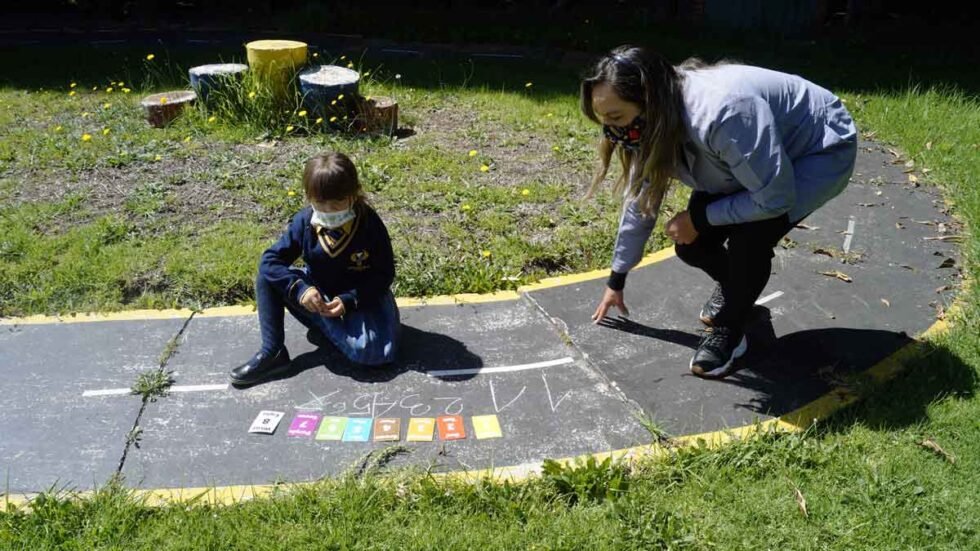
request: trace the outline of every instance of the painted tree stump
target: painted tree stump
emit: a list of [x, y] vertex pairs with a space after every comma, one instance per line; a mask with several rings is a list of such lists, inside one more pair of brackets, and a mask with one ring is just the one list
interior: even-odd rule
[[249, 69], [248, 65], [237, 63], [222, 63], [218, 64], [210, 64], [193, 67], [188, 71], [191, 86], [201, 100], [207, 104], [210, 92], [225, 90], [231, 85], [238, 83]]
[[325, 124], [339, 128], [350, 124], [353, 120], [357, 113], [357, 102], [360, 76], [358, 72], [347, 68], [333, 65], [320, 65], [302, 71], [299, 76], [300, 90], [303, 96], [303, 105], [309, 111], [324, 119]]
[[148, 95], [141, 101], [147, 121], [153, 126], [159, 128], [166, 126], [183, 111], [186, 106], [191, 104], [198, 98], [193, 90], [179, 90]]
[[361, 102], [358, 119], [362, 131], [370, 133], [381, 133], [389, 136], [394, 135], [398, 128], [398, 103], [392, 97], [373, 97], [369, 99], [365, 98]]
[[259, 40], [246, 43], [247, 58], [249, 66], [261, 84], [270, 88], [275, 97], [285, 99], [289, 85], [299, 68], [306, 64], [307, 54], [307, 43], [289, 40]]

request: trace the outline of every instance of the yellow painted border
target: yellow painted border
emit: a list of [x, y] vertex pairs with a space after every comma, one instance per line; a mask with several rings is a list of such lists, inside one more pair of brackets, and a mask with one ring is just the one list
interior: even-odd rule
[[[470, 304], [517, 300], [524, 293], [564, 286], [602, 278], [608, 275], [608, 268], [547, 278], [535, 283], [520, 287], [515, 291], [506, 290], [489, 293], [472, 293], [415, 298], [411, 297], [402, 297], [397, 299], [398, 307], [407, 307]], [[196, 311], [189, 309], [145, 309], [114, 312], [99, 313], [95, 312], [60, 315], [35, 315], [22, 317], [0, 318], [0, 325], [27, 325], [116, 321], [127, 321], [186, 318]], [[197, 312], [194, 317], [219, 317], [253, 315], [255, 307], [251, 305], [240, 305], [208, 308]], [[673, 257], [675, 252], [672, 246], [650, 254], [643, 258], [636, 268], [651, 265]]]
[[[801, 432], [818, 420], [825, 419], [840, 409], [857, 401], [860, 396], [844, 389], [837, 389], [795, 410], [776, 418], [750, 425], [673, 438], [668, 446], [653, 444], [560, 459], [558, 462], [568, 465], [589, 457], [594, 457], [600, 461], [607, 458], [632, 463], [644, 458], [663, 457], [675, 449], [700, 445], [716, 448], [730, 442], [770, 431]], [[149, 506], [161, 506], [176, 503], [201, 503], [229, 505], [258, 498], [269, 497], [294, 487], [308, 486], [316, 482], [299, 482], [282, 485], [233, 485], [229, 486], [159, 489], [132, 489], [133, 495]], [[929, 347], [923, 340], [945, 332], [950, 328], [945, 320], [937, 320], [916, 339], [877, 363], [865, 372], [879, 384], [896, 376], [910, 362], [922, 357]], [[442, 478], [464, 481], [477, 481], [487, 479], [497, 481], [519, 481], [540, 474], [541, 463], [529, 463], [520, 465], [467, 471], [459, 471], [435, 474]], [[38, 494], [0, 494], [0, 500], [16, 507], [26, 506]], [[74, 498], [83, 499], [91, 497], [94, 491], [72, 493]], [[948, 311], [947, 317], [954, 315], [956, 304]]]

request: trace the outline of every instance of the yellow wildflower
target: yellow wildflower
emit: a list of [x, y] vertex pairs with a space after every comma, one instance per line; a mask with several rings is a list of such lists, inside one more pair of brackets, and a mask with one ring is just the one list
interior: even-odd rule
[[186, 136], [182, 141], [186, 143], [191, 141], [191, 137], [190, 136]]
[[492, 254], [491, 251], [487, 250], [483, 250], [481, 253], [484, 258], [490, 258]]
[[107, 87], [106, 89], [106, 93], [112, 93], [113, 89], [112, 87]]
[[553, 146], [552, 149], [554, 152], [558, 152], [560, 150], [559, 146], [555, 145], [557, 146]]
[[158, 154], [154, 156], [154, 161], [160, 161], [162, 160], [162, 156]]
[[526, 88], [531, 88], [533, 85], [533, 83], [531, 82], [527, 82], [525, 85]]
[[337, 121], [337, 117], [336, 116], [332, 116], [329, 120], [329, 122], [335, 122]]
[[164, 96], [160, 98], [160, 104], [165, 104], [168, 102], [168, 98]]
[[290, 132], [295, 128], [291, 125], [287, 125], [285, 129], [286, 132]]
[[466, 211], [472, 210], [471, 209], [472, 207], [468, 204], [465, 204], [461, 205], [461, 210]]
[[343, 100], [344, 96], [344, 94], [339, 94], [337, 98], [337, 100]]
[[85, 133], [81, 136], [81, 140], [84, 142], [88, 142], [91, 141], [92, 137], [90, 134], [86, 133]]
[[287, 193], [287, 195], [291, 197], [296, 195], [296, 192], [292, 190], [289, 190]]
[[346, 59], [346, 55], [341, 55], [339, 59], [341, 60], [345, 60]]
[[348, 62], [347, 68], [351, 69], [355, 66], [354, 65], [351, 61], [349, 64]]
[[131, 92], [131, 89], [129, 88], [122, 88], [122, 91], [127, 94]]
[[58, 125], [60, 126], [56, 126], [54, 130], [56, 131], [54, 132], [60, 132], [62, 130], [62, 126]]
[[111, 103], [105, 103], [104, 105], [103, 103], [103, 108], [106, 109], [110, 108], [111, 107]]
[[68, 93], [69, 97], [74, 97], [76, 94], [77, 93], [73, 90]]
[[337, 101], [338, 100], [332, 100], [331, 103], [332, 107], [334, 105], [336, 105]]
[[256, 92], [252, 91], [251, 93], [250, 91], [248, 95], [249, 99], [254, 99], [256, 96]]
[[70, 88], [75, 88], [77, 85], [77, 83], [73, 82], [71, 83], [70, 84]]
[[473, 149], [474, 150], [470, 150], [468, 154], [471, 157], [473, 157], [477, 155], [478, 154], [477, 150]]
[[151, 54], [153, 53], [146, 55], [146, 60], [151, 61], [155, 58], [155, 54]]
[[488, 165], [484, 164], [482, 166], [481, 164], [480, 171], [483, 172], [487, 172], [491, 169], [490, 168]]
[[298, 112], [298, 116], [303, 117], [304, 117], [307, 115], [307, 111], [306, 110], [302, 110]]
[[103, 135], [107, 135], [110, 133], [110, 129], [108, 128], [104, 128], [102, 131]]
[[322, 117], [318, 117], [315, 122], [315, 124], [321, 124], [323, 120]]
[[208, 123], [214, 123], [216, 120], [216, 116], [212, 115], [207, 119]]
[[530, 190], [526, 188], [524, 189], [522, 189], [521, 194], [523, 196], [529, 196], [530, 194]]

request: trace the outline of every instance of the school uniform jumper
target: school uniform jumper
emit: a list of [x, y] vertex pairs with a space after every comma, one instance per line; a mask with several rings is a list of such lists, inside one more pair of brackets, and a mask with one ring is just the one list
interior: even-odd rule
[[[355, 219], [334, 230], [311, 226], [312, 207], [308, 206], [296, 214], [279, 240], [262, 254], [256, 284], [256, 296], [262, 340], [262, 351], [273, 356], [284, 344], [284, 309], [289, 310], [305, 327], [322, 332], [351, 362], [378, 366], [393, 361], [400, 332], [400, 315], [390, 288], [395, 272], [390, 237], [382, 220], [368, 204], [358, 203], [355, 207]], [[344, 304], [345, 314], [338, 318], [329, 318], [307, 310], [298, 301], [311, 286], [317, 288], [326, 302], [338, 296]], [[291, 266], [300, 256], [306, 265], [298, 267]]]
[[[674, 246], [678, 257], [687, 264], [701, 269], [721, 285], [725, 304], [713, 323], [741, 330], [752, 307], [769, 280], [774, 246], [801, 220], [844, 190], [853, 171], [857, 150], [857, 130], [850, 115], [837, 95], [799, 76], [751, 66], [735, 64], [679, 71], [683, 78], [684, 123], [687, 131], [679, 164], [673, 176], [693, 189], [688, 208], [698, 236], [692, 244]], [[658, 216], [644, 216], [633, 197], [626, 197], [617, 237], [608, 287], [622, 290], [627, 272], [637, 265]]]

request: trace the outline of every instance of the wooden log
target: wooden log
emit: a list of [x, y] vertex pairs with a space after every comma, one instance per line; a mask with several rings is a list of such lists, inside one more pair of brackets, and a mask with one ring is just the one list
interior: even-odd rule
[[190, 83], [192, 88], [201, 100], [207, 103], [210, 92], [225, 90], [228, 86], [238, 82], [248, 70], [248, 65], [237, 63], [220, 63], [218, 64], [210, 64], [193, 67], [188, 71]]
[[[302, 71], [299, 76], [299, 81], [304, 107], [316, 116], [324, 118], [324, 124], [340, 129], [350, 127], [357, 113], [357, 102], [360, 76], [357, 71], [334, 65], [320, 65]], [[332, 117], [336, 117], [336, 121], [331, 122]]]
[[159, 128], [166, 126], [183, 111], [186, 106], [191, 104], [198, 98], [193, 90], [179, 90], [148, 95], [141, 101], [147, 121], [153, 126]]
[[362, 99], [358, 116], [359, 128], [365, 133], [378, 133], [390, 136], [394, 135], [398, 128], [398, 103], [392, 97], [373, 97], [369, 99]]

